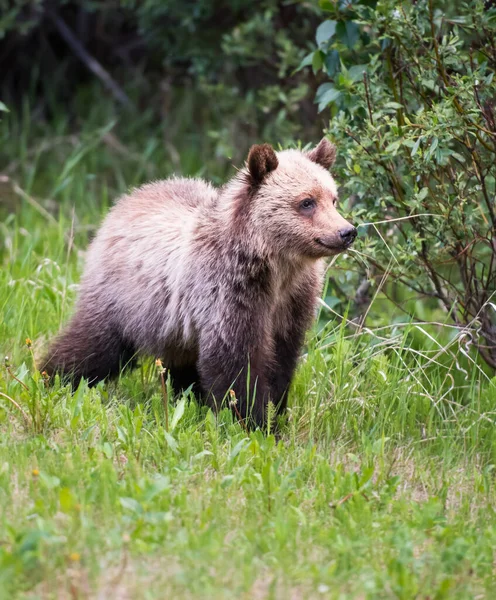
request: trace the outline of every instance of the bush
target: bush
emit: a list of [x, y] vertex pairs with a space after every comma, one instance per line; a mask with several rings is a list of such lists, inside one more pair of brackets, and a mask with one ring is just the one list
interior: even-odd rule
[[[217, 134], [221, 138], [249, 137], [287, 143], [304, 130], [307, 141], [321, 133], [312, 101], [314, 80], [306, 73], [292, 74], [310, 48], [311, 35], [322, 15], [320, 9], [311, 3], [279, 0], [263, 0], [257, 3], [241, 0], [232, 2], [208, 0], [126, 0], [122, 2], [76, 0], [50, 3], [39, 0], [15, 0], [0, 16], [0, 38], [3, 48], [0, 58], [0, 80], [3, 101], [14, 105], [35, 89], [36, 100], [56, 99], [69, 111], [74, 108], [74, 98], [84, 83], [96, 78], [89, 68], [89, 61], [81, 58], [76, 42], [108, 72], [115, 85], [106, 85], [121, 102], [128, 93], [137, 109], [152, 109], [158, 114], [172, 110], [170, 89], [193, 88], [198, 96], [198, 113], [206, 106], [222, 114], [225, 124]], [[73, 41], [69, 43], [64, 31], [69, 31]]]
[[[356, 219], [374, 223], [378, 235], [366, 238], [360, 260], [368, 263], [368, 277], [371, 282], [388, 279], [408, 287], [422, 297], [435, 298], [461, 330], [466, 344], [473, 343], [488, 364], [496, 368], [496, 126], [495, 121], [496, 9], [481, 1], [454, 3], [423, 0], [399, 3], [393, 0], [342, 2], [334, 3], [324, 0], [320, 3], [330, 16], [317, 29], [317, 49], [302, 62], [327, 80], [318, 88], [316, 100], [320, 110], [330, 110], [332, 117], [328, 132], [340, 148], [337, 174], [351, 198]], [[383, 291], [394, 301], [394, 286], [385, 285]]]

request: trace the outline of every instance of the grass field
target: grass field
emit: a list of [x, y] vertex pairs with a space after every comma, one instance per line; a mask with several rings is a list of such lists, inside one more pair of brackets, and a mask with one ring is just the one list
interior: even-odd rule
[[[496, 526], [494, 472], [496, 461], [496, 386], [444, 315], [419, 305], [425, 319], [439, 324], [408, 323], [378, 295], [369, 315], [369, 329], [346, 328], [334, 312], [323, 306], [318, 325], [312, 332], [292, 389], [289, 413], [278, 435], [258, 431], [247, 434], [226, 410], [216, 417], [189, 397], [167, 398], [168, 425], [159, 377], [152, 356], [118, 381], [89, 390], [83, 383], [75, 393], [53, 381], [48, 386], [36, 368], [36, 360], [71, 311], [89, 237], [114, 197], [129, 186], [176, 171], [213, 176], [218, 182], [230, 172], [228, 161], [215, 158], [193, 133], [175, 132], [182, 145], [168, 147], [161, 142], [167, 123], [153, 134], [141, 122], [115, 134], [105, 114], [95, 110], [76, 137], [62, 117], [46, 132], [26, 110], [19, 118], [5, 118], [0, 125], [0, 253], [0, 352], [9, 359], [0, 369], [0, 598], [244, 598], [248, 599], [379, 598], [496, 598]], [[343, 256], [338, 263], [344, 270], [351, 259]], [[333, 310], [344, 314], [346, 307], [336, 305]]]

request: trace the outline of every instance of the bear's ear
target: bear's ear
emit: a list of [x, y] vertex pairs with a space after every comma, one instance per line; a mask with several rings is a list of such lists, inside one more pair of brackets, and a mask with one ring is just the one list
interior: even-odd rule
[[327, 138], [323, 138], [316, 147], [307, 154], [308, 158], [314, 162], [320, 165], [326, 169], [328, 169], [334, 164], [336, 157], [336, 148]]
[[278, 160], [274, 150], [270, 144], [264, 144], [260, 145], [254, 145], [250, 148], [247, 161], [248, 169], [254, 183], [259, 184], [263, 181], [268, 174], [276, 169], [278, 165]]

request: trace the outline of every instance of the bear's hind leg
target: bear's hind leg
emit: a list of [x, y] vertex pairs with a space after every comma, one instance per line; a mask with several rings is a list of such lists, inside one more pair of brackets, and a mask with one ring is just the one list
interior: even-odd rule
[[134, 351], [132, 345], [126, 342], [115, 327], [101, 320], [95, 319], [94, 315], [89, 315], [82, 313], [76, 313], [70, 323], [52, 345], [44, 361], [42, 369], [52, 376], [58, 373], [72, 382], [75, 387], [83, 376], [91, 386], [106, 378], [117, 376], [123, 368], [133, 363]]

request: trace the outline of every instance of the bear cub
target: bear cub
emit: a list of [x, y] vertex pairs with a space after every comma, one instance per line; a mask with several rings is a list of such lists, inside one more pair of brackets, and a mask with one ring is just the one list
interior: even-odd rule
[[323, 259], [349, 248], [356, 236], [356, 229], [337, 212], [337, 187], [328, 170], [335, 160], [336, 148], [325, 138], [310, 152], [291, 150], [276, 152], [268, 143], [251, 147], [246, 164], [224, 187], [217, 189], [201, 179], [173, 178], [144, 185], [121, 198], [110, 211], [89, 248], [74, 316], [49, 349], [43, 368], [49, 373], [70, 377], [75, 385], [83, 376], [91, 384], [116, 375], [140, 352], [160, 358], [169, 371], [176, 391], [193, 385], [204, 401], [216, 409], [233, 392], [237, 400], [237, 411], [253, 426], [264, 426], [268, 401], [272, 401], [280, 412], [286, 408], [288, 390], [307, 329], [311, 325], [323, 279]]

